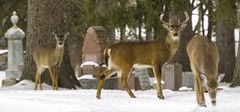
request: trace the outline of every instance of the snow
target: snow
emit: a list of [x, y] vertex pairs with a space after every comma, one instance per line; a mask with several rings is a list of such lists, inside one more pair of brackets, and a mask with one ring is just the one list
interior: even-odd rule
[[[129, 97], [126, 91], [120, 90], [102, 90], [101, 99], [99, 100], [95, 98], [96, 94], [96, 90], [86, 90], [82, 89], [72, 90], [61, 88], [57, 91], [51, 90], [51, 86], [44, 83], [42, 84], [44, 90], [39, 90], [37, 91], [33, 90], [34, 86], [34, 82], [24, 80], [13, 86], [9, 87], [0, 87], [0, 112], [65, 112], [128, 112], [130, 111], [135, 112], [195, 112], [239, 112], [240, 106], [240, 88], [228, 88], [228, 84], [223, 84], [219, 85], [224, 89], [218, 91], [217, 102], [217, 106], [215, 107], [212, 106], [210, 100], [207, 93], [205, 93], [206, 99], [207, 107], [199, 107], [196, 102], [195, 91], [191, 91], [186, 86], [181, 88], [188, 91], [182, 91], [162, 90], [166, 100], [157, 99], [156, 90], [137, 91], [133, 91], [137, 98], [133, 99]], [[0, 72], [1, 79], [3, 79], [5, 75], [4, 72]], [[84, 78], [91, 78], [89, 75]]]
[[4, 71], [0, 71], [0, 87], [2, 87], [2, 86], [1, 83], [2, 85], [2, 80], [6, 78], [5, 73]]
[[86, 74], [78, 78], [78, 80], [83, 79], [97, 79], [95, 78], [94, 78], [92, 74]]
[[8, 50], [6, 49], [2, 49], [1, 51], [0, 49], [0, 54], [3, 54], [8, 52]]
[[93, 61], [85, 61], [87, 62], [83, 62], [81, 65], [81, 67], [85, 66], [86, 65], [94, 65], [95, 67], [99, 66], [99, 64]]

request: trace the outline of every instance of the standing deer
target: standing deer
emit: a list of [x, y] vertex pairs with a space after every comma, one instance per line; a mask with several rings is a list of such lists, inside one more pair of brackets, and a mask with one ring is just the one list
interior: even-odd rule
[[57, 66], [58, 68], [61, 64], [63, 59], [64, 49], [65, 40], [66, 40], [69, 34], [70, 33], [66, 33], [64, 36], [60, 35], [56, 35], [54, 32], [53, 35], [55, 37], [56, 43], [56, 47], [40, 47], [36, 49], [33, 53], [33, 57], [36, 64], [37, 69], [35, 77], [35, 89], [36, 91], [39, 83], [40, 87], [40, 90], [42, 90], [41, 80], [41, 76], [42, 72], [44, 72], [45, 69], [48, 68], [51, 76], [52, 84], [52, 89], [54, 90], [58, 90], [58, 77]]
[[196, 91], [197, 101], [200, 106], [202, 106], [206, 107], [206, 105], [204, 95], [204, 86], [208, 92], [211, 99], [212, 104], [215, 106], [216, 104], [216, 98], [218, 83], [221, 81], [224, 76], [223, 74], [222, 74], [218, 76], [218, 71], [219, 55], [218, 48], [216, 44], [206, 37], [198, 35], [195, 35], [190, 41], [187, 46], [187, 53], [189, 57], [190, 61], [191, 68], [194, 75], [194, 86]]
[[117, 72], [121, 71], [121, 78], [120, 78], [122, 86], [127, 92], [130, 96], [131, 98], [135, 98], [135, 96], [132, 92], [127, 83], [128, 78], [131, 73], [133, 67], [149, 67], [153, 68], [153, 70], [155, 77], [157, 81], [157, 94], [158, 98], [163, 99], [164, 99], [161, 86], [161, 69], [162, 65], [169, 61], [169, 60], [175, 53], [178, 47], [180, 39], [180, 34], [182, 30], [186, 27], [186, 23], [189, 19], [189, 17], [187, 13], [185, 11], [184, 15], [185, 13], [186, 20], [181, 23], [180, 24], [179, 20], [177, 24], [171, 24], [171, 18], [169, 24], [168, 22], [164, 22], [162, 19], [164, 15], [162, 13], [159, 20], [163, 23], [163, 27], [168, 30], [168, 34], [166, 40], [167, 41], [162, 40], [146, 42], [122, 42], [112, 45], [105, 49], [104, 53], [105, 57], [105, 61], [107, 66], [107, 68], [101, 75], [97, 86], [97, 90], [96, 99], [100, 99], [101, 90], [106, 78], [110, 77], [112, 75]]

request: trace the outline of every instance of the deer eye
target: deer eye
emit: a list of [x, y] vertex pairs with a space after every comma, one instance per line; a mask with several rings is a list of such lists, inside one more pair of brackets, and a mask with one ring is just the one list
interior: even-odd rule
[[210, 87], [209, 89], [208, 87], [208, 91], [211, 91]]

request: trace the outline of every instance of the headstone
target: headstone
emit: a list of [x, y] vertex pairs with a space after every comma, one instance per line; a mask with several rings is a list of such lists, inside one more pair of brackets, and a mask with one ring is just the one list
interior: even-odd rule
[[22, 29], [21, 29], [16, 25], [18, 21], [19, 18], [18, 17], [16, 14], [16, 12], [14, 11], [12, 16], [11, 17], [11, 21], [13, 24], [13, 25], [5, 34], [5, 36], [8, 40], [8, 66], [6, 72], [6, 78], [12, 78], [19, 79], [21, 77], [24, 64], [23, 59], [23, 52], [22, 39], [24, 38], [25, 34]]
[[192, 72], [183, 72], [182, 75], [182, 86], [183, 86], [194, 89], [194, 76]]
[[165, 89], [178, 90], [182, 85], [182, 66], [180, 64], [176, 63], [177, 64], [168, 64], [163, 66], [162, 69], [162, 74], [164, 82], [163, 88]]
[[[122, 86], [120, 77], [111, 77], [107, 79], [106, 79], [104, 87], [106, 89], [117, 89], [124, 90], [124, 88]], [[141, 89], [139, 82], [139, 81], [138, 77], [134, 77], [132, 74], [128, 79], [128, 85], [130, 89], [139, 90]]]
[[102, 64], [104, 59], [103, 54], [104, 49], [109, 45], [109, 38], [107, 38], [106, 33], [106, 31], [104, 27], [100, 26], [92, 26], [88, 28], [87, 33], [85, 36], [82, 49], [82, 62], [91, 61], [93, 61], [99, 64]]
[[148, 90], [152, 88], [149, 78], [149, 77], [148, 73], [147, 68], [134, 68], [134, 75], [139, 78], [140, 86], [141, 86], [141, 90]]

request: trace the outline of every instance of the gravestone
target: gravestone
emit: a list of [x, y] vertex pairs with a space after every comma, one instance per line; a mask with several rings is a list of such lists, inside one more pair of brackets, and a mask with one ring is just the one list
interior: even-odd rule
[[182, 86], [194, 89], [194, 76], [192, 72], [183, 72], [182, 75]]
[[182, 66], [180, 64], [176, 63], [175, 64], [171, 64], [163, 65], [162, 70], [162, 75], [164, 82], [163, 88], [165, 89], [178, 90], [182, 85]]
[[106, 33], [106, 31], [104, 27], [100, 26], [92, 26], [88, 28], [87, 33], [84, 39], [82, 51], [82, 62], [91, 61], [93, 61], [99, 64], [102, 64], [104, 61], [103, 52], [106, 47], [109, 46], [109, 38], [107, 38]]
[[[20, 77], [21, 77], [24, 64], [23, 59], [23, 52], [22, 39], [24, 38], [25, 34], [22, 29], [20, 29], [17, 25], [18, 20], [19, 20], [18, 16], [17, 16], [15, 11], [14, 10], [13, 14], [10, 19], [13, 24], [13, 25], [5, 34], [5, 36], [8, 40], [8, 64], [6, 72], [6, 78], [9, 79], [5, 81], [7, 81], [11, 79], [20, 79]], [[8, 84], [7, 82], [6, 84]]]
[[134, 68], [134, 72], [133, 70], [135, 76], [138, 77], [140, 84], [141, 90], [147, 90], [152, 88], [149, 78], [149, 77], [148, 73], [147, 68]]

